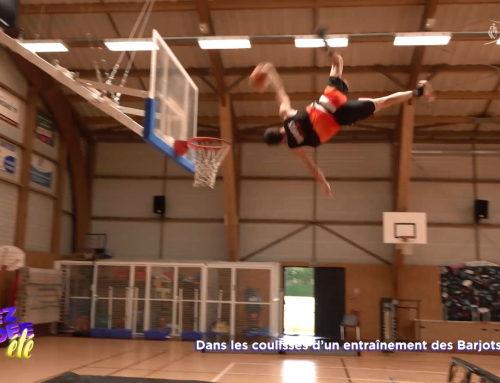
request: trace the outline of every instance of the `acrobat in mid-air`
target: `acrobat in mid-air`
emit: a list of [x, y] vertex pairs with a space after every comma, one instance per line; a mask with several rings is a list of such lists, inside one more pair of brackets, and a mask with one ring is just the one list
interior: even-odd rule
[[323, 173], [307, 155], [306, 148], [315, 148], [328, 141], [340, 130], [341, 126], [351, 125], [358, 121], [365, 119], [381, 110], [397, 104], [401, 104], [415, 97], [423, 97], [430, 101], [434, 100], [434, 94], [430, 83], [426, 81], [420, 81], [415, 90], [395, 93], [385, 97], [373, 99], [361, 98], [357, 100], [347, 100], [348, 84], [342, 79], [343, 61], [341, 55], [331, 55], [332, 66], [327, 86], [322, 96], [304, 109], [294, 110], [291, 106], [290, 99], [285, 90], [279, 74], [271, 63], [262, 63], [257, 66], [250, 77], [250, 82], [256, 89], [263, 91], [270, 85], [273, 89], [280, 104], [279, 111], [280, 116], [284, 121], [283, 127], [267, 129], [264, 135], [265, 142], [269, 145], [287, 144], [294, 154], [304, 162], [318, 182], [323, 184], [324, 194], [328, 199], [332, 196], [330, 186]]

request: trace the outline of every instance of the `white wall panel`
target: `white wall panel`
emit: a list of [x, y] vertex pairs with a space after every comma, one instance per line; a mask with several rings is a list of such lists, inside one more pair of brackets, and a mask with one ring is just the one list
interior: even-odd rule
[[310, 174], [305, 166], [292, 154], [288, 148], [284, 147], [270, 147], [264, 144], [250, 143], [246, 143], [242, 145], [242, 176], [256, 176], [279, 177], [291, 177], [310, 176]]
[[18, 191], [18, 186], [4, 182], [0, 180], [0, 246], [7, 245], [13, 245], [14, 241], [17, 211]]
[[99, 143], [97, 147], [97, 156], [96, 175], [139, 175], [146, 176], [163, 175], [164, 169], [164, 156], [159, 152], [153, 148], [145, 144], [139, 143]]
[[392, 171], [391, 148], [390, 144], [332, 144], [330, 145], [323, 145], [318, 148], [318, 164], [327, 177], [390, 177]]
[[71, 255], [73, 251], [73, 217], [67, 214], [63, 214], [62, 217], [61, 224], [60, 253], [64, 255]]
[[107, 249], [109, 254], [116, 258], [151, 259], [158, 259], [160, 252], [160, 236], [161, 226], [160, 222], [146, 222], [92, 221], [92, 232], [97, 234], [107, 234]]
[[391, 182], [331, 182], [333, 198], [329, 199], [324, 198], [321, 185], [318, 184], [317, 207], [317, 220], [323, 220], [374, 221], [382, 221], [382, 212], [393, 210], [392, 191], [392, 186]]
[[26, 79], [22, 73], [18, 69], [10, 57], [8, 51], [2, 47], [0, 50], [0, 83], [2, 83], [8, 87], [22, 96], [27, 98], [28, 88], [28, 83]]
[[[341, 239], [318, 227], [316, 228], [317, 252], [317, 258], [318, 262], [338, 263], [366, 263], [383, 264], [379, 260], [367, 254]], [[394, 246], [382, 243], [383, 234], [381, 226], [327, 226], [332, 230], [379, 256], [387, 260], [392, 261]]]
[[224, 218], [224, 194], [222, 182], [216, 185], [215, 189], [207, 188], [196, 188], [192, 186], [193, 181], [189, 180], [166, 180], [166, 216], [173, 218]]
[[[473, 175], [473, 162], [472, 155], [446, 154], [412, 154], [412, 170], [411, 177], [416, 178], [444, 178], [467, 179], [472, 179]], [[444, 145], [422, 144], [415, 144], [413, 150], [441, 150], [445, 151], [458, 150], [458, 151], [471, 150], [471, 145]]]
[[162, 180], [127, 180], [105, 179], [96, 179], [94, 182], [94, 189], [92, 215], [97, 216], [122, 217], [158, 217], [153, 212], [153, 196], [162, 194]]
[[500, 229], [480, 228], [480, 254], [481, 260], [492, 262], [500, 265]]
[[167, 175], [172, 176], [183, 176], [188, 177], [192, 176], [192, 174], [181, 167], [171, 160], [167, 160]]
[[301, 219], [308, 220], [312, 219], [313, 211], [313, 181], [241, 181], [241, 188], [240, 213], [241, 218], [270, 219]]
[[428, 245], [414, 245], [413, 254], [404, 256], [407, 264], [432, 265], [458, 265], [468, 261], [475, 260], [475, 236], [473, 228], [428, 228]]
[[[293, 236], [273, 246], [249, 259], [249, 261], [284, 261], [309, 262], [312, 258], [312, 228], [309, 227]], [[301, 227], [301, 225], [267, 224], [240, 224], [240, 259], [258, 250]]]
[[225, 226], [221, 223], [167, 223], [164, 224], [163, 233], [163, 258], [182, 261], [185, 260], [217, 260], [228, 261], [228, 256], [225, 235]]
[[474, 203], [473, 190], [473, 183], [453, 183], [419, 182], [412, 182], [410, 187], [409, 202], [408, 210], [414, 212], [426, 212], [428, 222], [465, 223], [471, 223], [473, 220], [473, 207]]
[[[477, 179], [491, 179], [500, 180], [500, 155], [477, 155]], [[477, 150], [496, 150], [500, 151], [500, 145], [477, 145]]]
[[478, 199], [487, 200], [489, 201], [488, 211], [489, 213], [489, 218], [482, 221], [484, 223], [500, 223], [500, 184], [478, 184]]
[[53, 215], [53, 210], [54, 200], [51, 198], [41, 194], [31, 191], [30, 190], [28, 198], [26, 233], [25, 246], [26, 250], [47, 252], [51, 252]]

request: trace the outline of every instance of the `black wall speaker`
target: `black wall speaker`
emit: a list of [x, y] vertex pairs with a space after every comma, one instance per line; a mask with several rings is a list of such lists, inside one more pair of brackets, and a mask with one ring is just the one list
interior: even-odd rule
[[485, 200], [475, 200], [475, 204], [474, 213], [475, 222], [477, 223], [482, 219], [487, 219], [488, 217], [488, 209], [489, 201]]
[[10, 28], [14, 27], [17, 14], [18, 6], [18, 0], [0, 0], [0, 28]]
[[166, 202], [165, 196], [154, 196], [153, 207], [153, 211], [155, 214], [159, 214], [163, 215], [165, 214]]

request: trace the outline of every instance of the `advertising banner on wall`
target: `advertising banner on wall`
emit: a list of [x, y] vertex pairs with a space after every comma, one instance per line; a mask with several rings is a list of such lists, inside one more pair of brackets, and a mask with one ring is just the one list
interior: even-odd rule
[[0, 88], [0, 123], [9, 125], [18, 129], [20, 120], [21, 100], [16, 97], [12, 95], [2, 88]]
[[17, 161], [16, 147], [12, 144], [4, 140], [0, 140], [0, 172], [5, 172], [11, 174], [15, 174], [16, 170], [16, 159]]
[[35, 138], [45, 144], [51, 147], [55, 147], [56, 127], [55, 122], [51, 118], [40, 112], [37, 112], [37, 118], [35, 134]]
[[33, 155], [31, 165], [31, 182], [49, 189], [53, 188], [54, 175], [56, 165], [54, 163], [43, 158], [39, 156]]

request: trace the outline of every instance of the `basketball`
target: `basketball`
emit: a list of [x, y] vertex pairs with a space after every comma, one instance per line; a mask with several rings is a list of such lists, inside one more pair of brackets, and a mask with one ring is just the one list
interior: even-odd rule
[[252, 74], [251, 78], [251, 83], [256, 89], [260, 90], [264, 90], [266, 86], [267, 78], [267, 74], [263, 72], [259, 72], [259, 73]]

